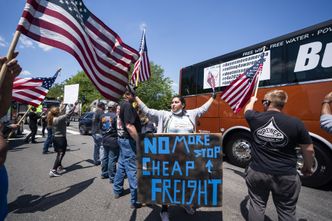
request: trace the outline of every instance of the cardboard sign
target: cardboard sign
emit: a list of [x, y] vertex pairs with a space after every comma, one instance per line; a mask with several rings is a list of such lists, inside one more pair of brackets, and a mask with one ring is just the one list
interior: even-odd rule
[[196, 205], [200, 207], [222, 206], [222, 157], [221, 134], [216, 134], [210, 133], [208, 134], [148, 134], [140, 136], [140, 145], [137, 153], [138, 167], [137, 171], [138, 181], [138, 201], [145, 203], [151, 203], [181, 205]]
[[75, 84], [71, 85], [65, 85], [64, 88], [64, 103], [67, 104], [73, 104], [77, 101], [78, 101], [79, 88], [79, 84]]

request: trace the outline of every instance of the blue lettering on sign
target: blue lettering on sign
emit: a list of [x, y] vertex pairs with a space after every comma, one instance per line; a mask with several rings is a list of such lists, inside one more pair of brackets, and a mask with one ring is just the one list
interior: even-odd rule
[[178, 161], [175, 161], [173, 167], [172, 171], [171, 176], [174, 176], [175, 173], [178, 173], [178, 175], [182, 176], [182, 173], [181, 168]]
[[198, 157], [208, 158], [212, 158], [216, 159], [220, 157], [221, 152], [221, 148], [220, 146], [216, 146], [213, 148], [209, 148], [195, 149], [194, 151], [196, 159]]
[[204, 203], [202, 203], [206, 205], [207, 203], [207, 193], [208, 195], [207, 186], [207, 180], [204, 180], [203, 187], [202, 189], [202, 184], [200, 181], [199, 183], [197, 195], [197, 199], [198, 205], [201, 205], [201, 198], [203, 194], [204, 199]]
[[181, 180], [177, 179], [175, 179], [174, 182], [174, 191], [173, 189], [174, 193], [173, 199], [174, 197], [174, 203], [179, 204], [180, 204], [180, 201], [177, 200], [177, 193], [180, 193], [180, 190], [178, 188], [178, 184], [181, 184]]
[[195, 180], [188, 180], [188, 184], [187, 182], [188, 186], [186, 187], [193, 189], [192, 194], [189, 201], [186, 202], [187, 205], [191, 205], [193, 201], [195, 194], [197, 186], [197, 181]]
[[143, 169], [142, 170], [143, 176], [150, 176], [150, 172], [148, 171], [147, 170], [149, 161], [150, 163], [150, 158], [148, 157], [143, 157], [142, 160], [142, 165]]
[[[176, 136], [175, 139], [172, 151], [173, 154], [175, 152], [175, 148], [178, 146], [178, 142], [179, 143], [182, 143], [182, 141], [184, 146], [185, 146], [187, 153], [191, 153], [190, 152], [188, 145], [186, 141], [185, 136]], [[183, 145], [179, 145], [180, 147], [181, 146]]]
[[[169, 137], [153, 137], [150, 139], [146, 137], [145, 139], [144, 137], [144, 152], [145, 154], [149, 153], [156, 154], [168, 154], [170, 153], [169, 148]], [[158, 151], [157, 149], [158, 146]]]
[[[150, 153], [155, 154], [168, 154], [170, 153], [170, 149], [169, 145], [170, 143], [169, 137], [165, 136], [166, 137], [156, 137], [148, 138], [150, 137], [145, 137], [143, 142], [144, 144], [144, 153], [146, 154]], [[210, 144], [210, 139], [209, 135], [205, 135], [203, 136], [203, 140], [201, 139], [201, 135], [184, 135], [180, 136], [176, 136], [172, 150], [173, 154], [178, 146], [183, 146], [178, 144], [183, 144], [188, 154], [189, 153], [190, 153], [189, 145], [193, 145], [198, 146], [196, 145], [209, 146]]]
[[[167, 179], [161, 179], [151, 178], [152, 187], [151, 200], [156, 202], [158, 195], [161, 196], [163, 204], [168, 202], [175, 204], [189, 205], [193, 204], [195, 196], [197, 196], [197, 205], [207, 205], [210, 196], [212, 199], [212, 205], [216, 207], [219, 193], [218, 190], [218, 186], [222, 184], [222, 179], [197, 180], [191, 180], [173, 179], [175, 180]], [[208, 185], [212, 186], [212, 192], [208, 195]], [[170, 190], [174, 191], [172, 195], [170, 194]], [[180, 191], [180, 186], [183, 188]]]
[[151, 186], [152, 191], [151, 195], [152, 201], [156, 201], [156, 197], [157, 199], [156, 194], [159, 192], [161, 192], [161, 188], [157, 186], [157, 184], [161, 184], [161, 179], [153, 179], [151, 180], [152, 188]]
[[169, 161], [165, 161], [153, 160], [151, 158], [147, 157], [142, 157], [142, 175], [145, 176], [162, 176], [166, 177], [172, 175], [170, 176], [178, 175], [182, 176], [185, 173], [186, 176], [189, 176], [190, 172], [190, 170], [194, 170], [195, 168], [195, 162], [193, 161], [186, 161], [183, 169], [178, 161], [174, 161], [174, 162], [171, 166]]
[[161, 176], [160, 175], [160, 161], [152, 161], [152, 165], [151, 167], [153, 175]]
[[167, 179], [165, 181], [164, 179], [163, 188], [162, 199], [164, 203], [166, 199], [165, 200], [166, 193], [168, 197], [168, 198], [171, 203], [173, 203], [173, 200], [170, 194], [169, 189], [171, 189], [171, 180]]
[[216, 194], [218, 191], [218, 184], [219, 186], [222, 182], [221, 180], [217, 179], [211, 179], [210, 181], [209, 179], [209, 184], [212, 184], [213, 188], [212, 192], [211, 196], [212, 194], [212, 205], [217, 205], [217, 194]]

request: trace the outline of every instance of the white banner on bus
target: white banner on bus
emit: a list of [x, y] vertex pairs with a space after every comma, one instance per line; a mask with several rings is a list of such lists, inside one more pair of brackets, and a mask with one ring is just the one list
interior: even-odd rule
[[[254, 64], [260, 57], [260, 53], [248, 56], [233, 60], [228, 61], [220, 64], [208, 67], [204, 69], [204, 89], [208, 89], [212, 87], [207, 83], [208, 72], [211, 72], [214, 76], [216, 80], [216, 87], [220, 87], [229, 85], [232, 81], [236, 79], [238, 75], [242, 74], [244, 72]], [[265, 57], [264, 55], [265, 60], [260, 78], [260, 80], [270, 80], [270, 51], [265, 51]]]

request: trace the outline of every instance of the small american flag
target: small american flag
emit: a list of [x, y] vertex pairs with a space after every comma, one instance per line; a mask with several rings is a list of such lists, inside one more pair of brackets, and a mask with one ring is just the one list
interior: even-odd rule
[[211, 87], [214, 93], [215, 91], [215, 79], [214, 75], [210, 72], [209, 71], [207, 81], [208, 83]]
[[[146, 42], [145, 30], [143, 30], [143, 31], [140, 48], [140, 53], [139, 51], [140, 56], [138, 60], [136, 62], [134, 66], [134, 68], [131, 79], [131, 83], [136, 86], [138, 82], [142, 82], [148, 80], [148, 79], [151, 75], [149, 59], [148, 58], [148, 54]], [[137, 78], [138, 75], [138, 80]]]
[[139, 54], [136, 50], [125, 44], [119, 36], [86, 8], [82, 0], [27, 0], [23, 13], [18, 25], [17, 30], [29, 37], [35, 40], [54, 47], [64, 50], [74, 56], [90, 79], [102, 95], [106, 98], [112, 100], [116, 100], [124, 93], [128, 80], [128, 71], [130, 64], [135, 62], [138, 58]]
[[43, 101], [49, 90], [52, 86], [58, 75], [59, 71], [52, 77], [46, 78], [36, 77], [38, 78], [15, 78], [13, 85], [12, 98], [16, 101], [21, 103], [25, 103], [31, 105], [35, 107], [38, 107], [42, 101]]
[[264, 61], [265, 61], [264, 57], [264, 53], [262, 53], [259, 58], [253, 65], [243, 73], [240, 75], [233, 81], [231, 83], [225, 90], [222, 94], [221, 97], [225, 102], [227, 102], [232, 109], [234, 113], [238, 113], [243, 108], [250, 98], [255, 87], [257, 83], [258, 77], [260, 74], [262, 70]]

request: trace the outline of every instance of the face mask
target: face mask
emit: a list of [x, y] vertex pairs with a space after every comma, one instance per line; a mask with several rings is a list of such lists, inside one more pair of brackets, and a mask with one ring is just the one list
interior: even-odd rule
[[172, 111], [173, 114], [178, 116], [182, 114], [182, 110], [181, 109], [175, 112]]

